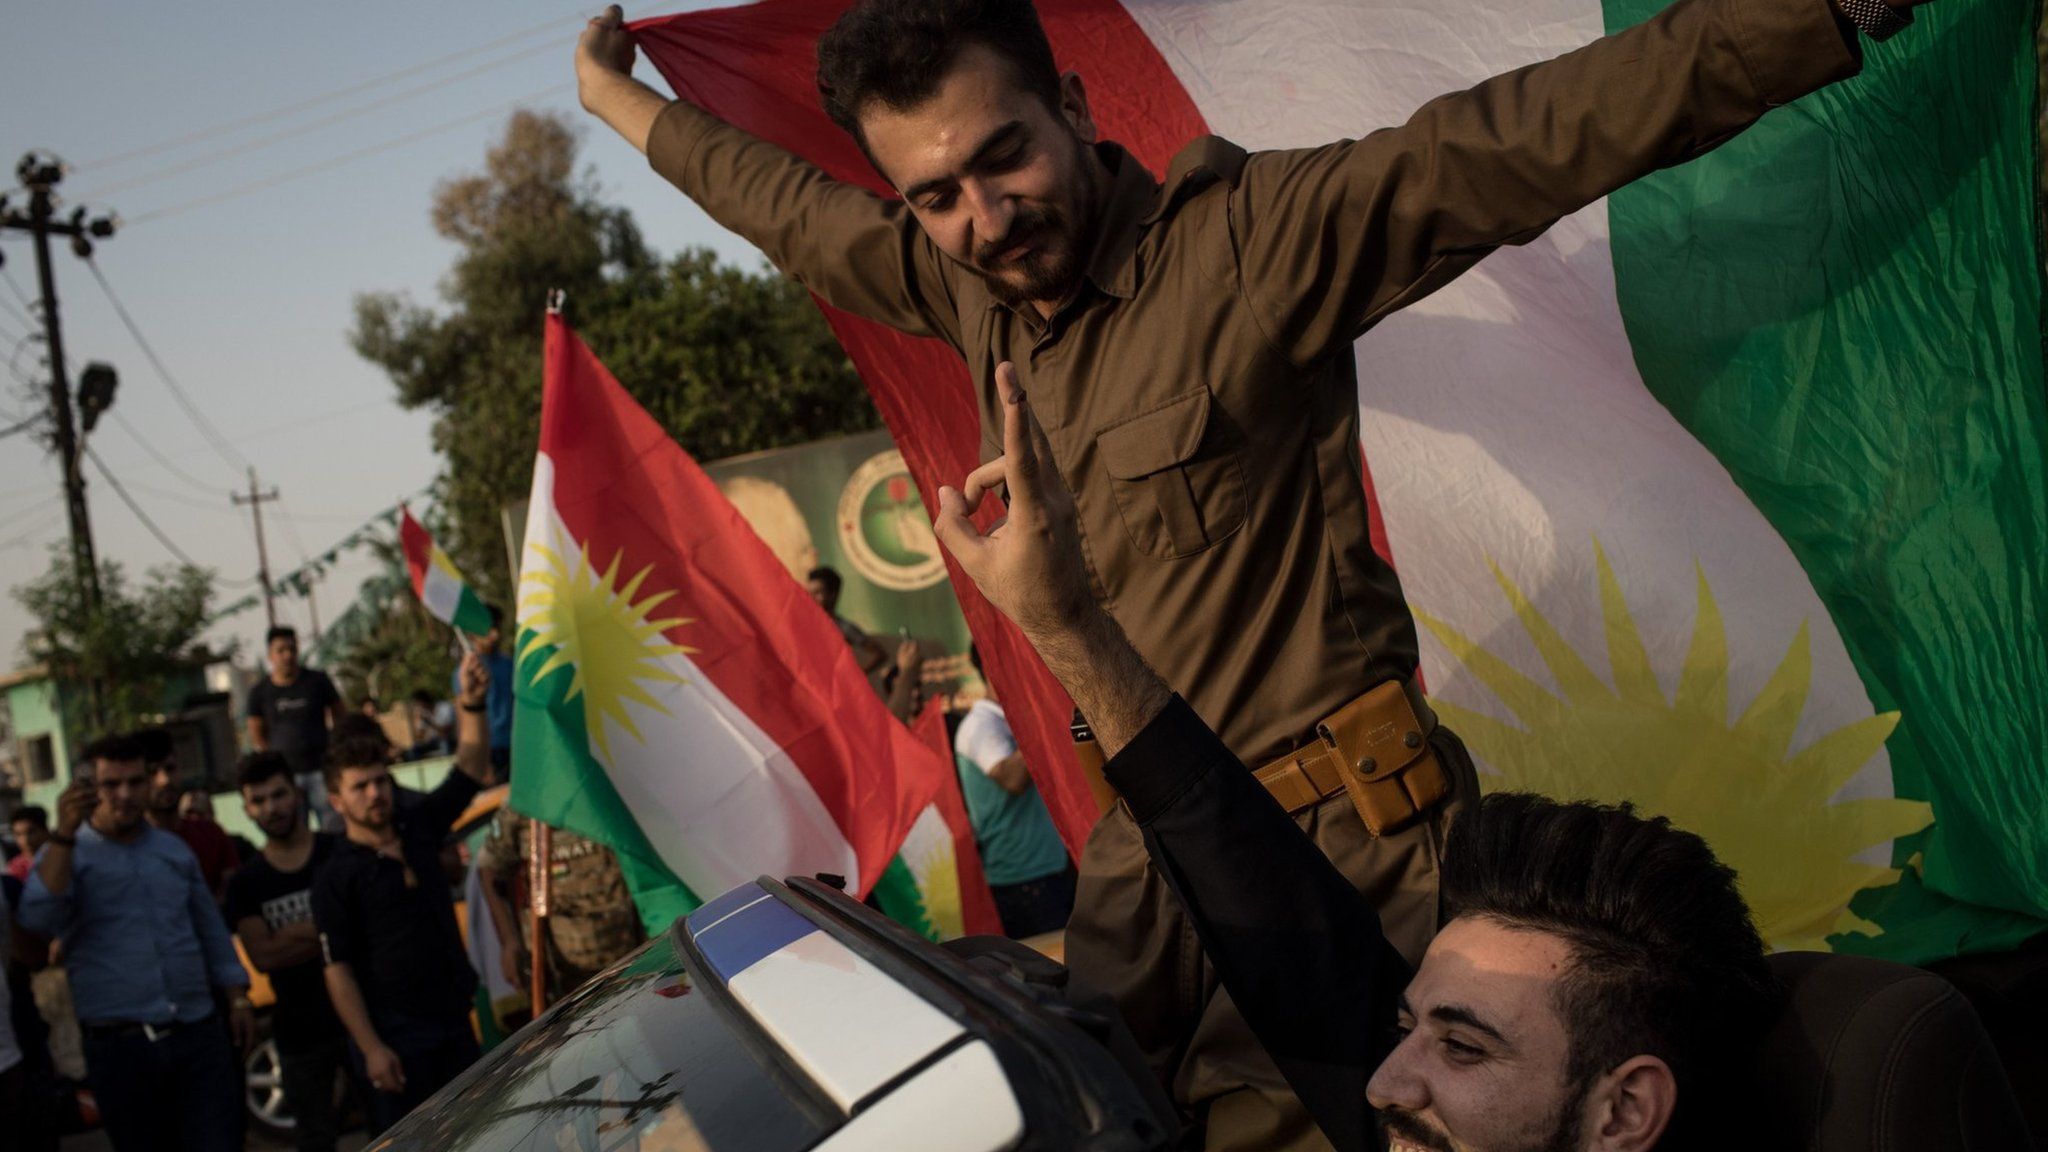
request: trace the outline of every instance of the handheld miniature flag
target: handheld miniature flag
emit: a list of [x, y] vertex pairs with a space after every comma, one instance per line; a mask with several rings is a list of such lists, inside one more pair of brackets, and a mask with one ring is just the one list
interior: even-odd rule
[[400, 538], [413, 589], [424, 607], [437, 619], [465, 633], [478, 636], [487, 633], [492, 625], [488, 610], [455, 567], [447, 554], [405, 507], [401, 506]]
[[[1003, 932], [999, 914], [982, 870], [977, 842], [962, 793], [950, 777], [915, 822], [899, 853], [871, 894], [877, 904], [887, 915], [933, 939], [942, 940], [965, 935], [999, 935]], [[911, 726], [919, 738], [950, 762], [953, 754], [946, 727], [944, 701], [934, 697]]]
[[[1863, 75], [1783, 107], [1708, 156], [1625, 187], [1388, 319], [1359, 342], [1361, 426], [1378, 547], [1397, 564], [1422, 626], [1422, 668], [1441, 715], [1466, 738], [1492, 786], [1636, 803], [1702, 833], [1736, 870], [1765, 935], [1780, 946], [1829, 946], [1911, 961], [2008, 946], [2048, 927], [2048, 390], [2043, 378], [2034, 2], [1959, 0], [1918, 8], [1915, 25], [1887, 43], [1862, 45]], [[1318, 145], [1403, 122], [1422, 102], [1646, 19], [1663, 0], [1037, 0], [1058, 65], [1086, 77], [1096, 126], [1157, 173], [1193, 138], [1213, 131], [1253, 150]], [[638, 41], [681, 96], [849, 181], [891, 193], [817, 105], [814, 46], [845, 0], [766, 0], [638, 24]], [[966, 372], [953, 350], [827, 310], [927, 497], [977, 463], [978, 415]], [[1074, 848], [1092, 810], [1061, 772], [1057, 709], [1025, 709], [1043, 669], [1001, 644], [985, 606], [957, 575], [954, 581], [1055, 819]]]
[[664, 930], [675, 915], [759, 875], [837, 874], [863, 894], [877, 881], [952, 768], [888, 713], [838, 631], [701, 469], [630, 397], [558, 315], [546, 321], [544, 399], [519, 584], [513, 807], [613, 847], [650, 932]]

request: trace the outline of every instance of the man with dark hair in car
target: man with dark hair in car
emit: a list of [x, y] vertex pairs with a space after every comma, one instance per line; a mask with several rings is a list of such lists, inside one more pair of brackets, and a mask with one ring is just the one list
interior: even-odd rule
[[[942, 487], [937, 535], [991, 602], [1015, 620], [1091, 722], [1109, 760], [1106, 769], [1229, 994], [1320, 1130], [1337, 1149], [1651, 1152], [1660, 1149], [1731, 1146], [1710, 1140], [1723, 1081], [1755, 1046], [1777, 997], [1762, 945], [1730, 872], [1698, 837], [1628, 810], [1510, 794], [1487, 797], [1450, 829], [1441, 881], [1447, 919], [1414, 973], [1384, 937], [1376, 913], [1184, 700], [1172, 693], [1089, 594], [1073, 504], [1023, 394], [1005, 364], [1005, 456], [977, 474], [977, 499]], [[969, 520], [982, 493], [1000, 483], [1009, 491], [1008, 520], [985, 535]]]
[[481, 1054], [468, 1017], [477, 977], [469, 964], [440, 858], [441, 843], [491, 773], [487, 713], [488, 667], [478, 652], [465, 655], [458, 674], [459, 732], [454, 769], [443, 783], [409, 806], [399, 807], [389, 769], [392, 749], [379, 724], [348, 716], [335, 726], [326, 775], [329, 797], [345, 823], [345, 838], [315, 880], [311, 905], [323, 952], [326, 988], [352, 1042], [352, 1056], [371, 1088], [368, 1112], [373, 1135], [389, 1127], [466, 1068]]

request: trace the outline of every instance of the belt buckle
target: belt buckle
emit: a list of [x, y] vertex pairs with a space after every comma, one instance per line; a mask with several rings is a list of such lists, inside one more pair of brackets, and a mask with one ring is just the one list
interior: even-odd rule
[[170, 1035], [170, 1025], [160, 1027], [145, 1021], [141, 1026], [144, 1035], [152, 1043], [158, 1042], [165, 1036]]

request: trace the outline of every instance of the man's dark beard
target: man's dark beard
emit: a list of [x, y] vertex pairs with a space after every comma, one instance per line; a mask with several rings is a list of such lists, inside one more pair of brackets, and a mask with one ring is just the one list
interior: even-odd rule
[[[1020, 208], [1004, 238], [978, 245], [972, 254], [973, 268], [1000, 301], [1014, 307], [1034, 301], [1062, 300], [1072, 291], [1080, 275], [1080, 248], [1072, 223], [1064, 211], [1051, 207], [1044, 209]], [[1056, 247], [1049, 263], [1034, 253], [1034, 262], [1020, 266], [998, 266], [1000, 254], [1023, 243], [1044, 244], [1050, 240]], [[1023, 272], [1023, 280], [1010, 279], [1006, 273]]]
[[[1582, 1088], [1568, 1092], [1558, 1114], [1551, 1123], [1549, 1135], [1538, 1143], [1518, 1148], [1485, 1149], [1480, 1152], [1572, 1152], [1579, 1147], [1586, 1091]], [[1390, 1137], [1397, 1137], [1404, 1142], [1435, 1152], [1457, 1152], [1448, 1136], [1409, 1113], [1380, 1109], [1375, 1116], [1380, 1148], [1387, 1148]]]
[[[978, 245], [971, 253], [971, 267], [998, 300], [1014, 308], [1036, 301], [1063, 301], [1075, 290], [1082, 274], [1085, 254], [1101, 221], [1102, 174], [1092, 149], [1077, 137], [1072, 139], [1076, 153], [1075, 170], [1082, 189], [1076, 205], [1083, 220], [1076, 220], [1064, 207], [1020, 208], [1004, 237]], [[1023, 271], [1023, 282], [1000, 278], [997, 262], [1001, 253], [1022, 243], [1044, 243], [1050, 240], [1058, 247], [1050, 262], [1002, 272]]]

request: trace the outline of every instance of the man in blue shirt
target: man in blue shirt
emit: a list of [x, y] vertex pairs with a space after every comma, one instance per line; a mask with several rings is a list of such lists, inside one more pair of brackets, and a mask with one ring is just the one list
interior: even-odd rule
[[[178, 836], [149, 825], [144, 817], [152, 786], [142, 747], [127, 737], [110, 737], [88, 747], [84, 758], [94, 774], [76, 781], [59, 799], [57, 828], [39, 854], [17, 916], [27, 929], [61, 939], [93, 1091], [108, 1135], [117, 1152], [183, 1149], [187, 1152], [239, 1152], [242, 1140], [241, 1080], [234, 1045], [246, 1047], [255, 1039], [255, 1022], [247, 993], [249, 981], [194, 855]], [[227, 1002], [225, 1027], [215, 995]]]
[[[497, 783], [509, 780], [509, 767], [511, 758], [515, 667], [512, 657], [501, 652], [503, 612], [495, 605], [486, 605], [491, 621], [491, 629], [475, 640], [475, 650], [484, 661], [490, 684], [486, 700], [489, 735], [489, 759]], [[459, 670], [451, 679], [451, 698], [462, 698]]]

